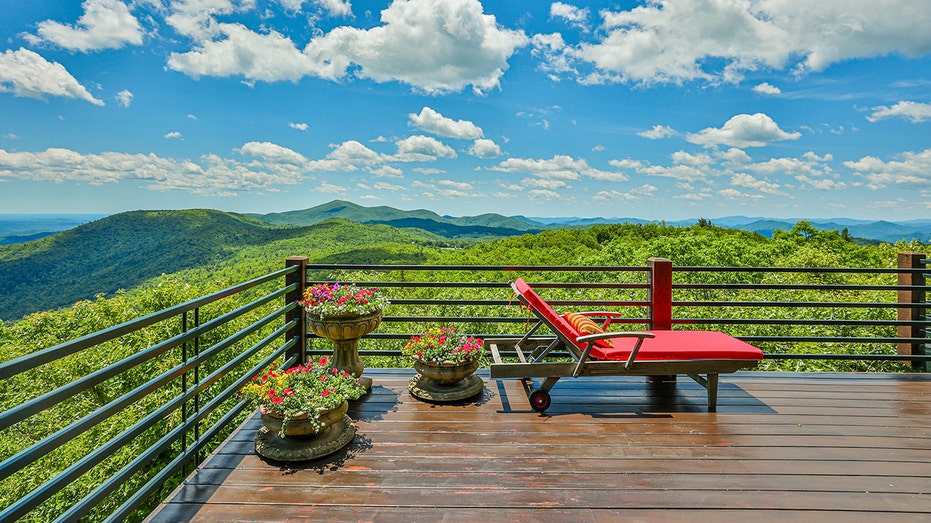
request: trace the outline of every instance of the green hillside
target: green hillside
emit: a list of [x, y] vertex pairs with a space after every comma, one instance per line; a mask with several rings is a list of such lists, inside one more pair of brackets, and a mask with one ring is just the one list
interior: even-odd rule
[[331, 218], [340, 218], [358, 223], [375, 224], [386, 224], [401, 228], [417, 228], [447, 237], [477, 238], [482, 237], [499, 237], [519, 235], [529, 232], [538, 232], [546, 227], [523, 217], [509, 217], [498, 214], [488, 213], [476, 216], [462, 217], [441, 216], [433, 211], [425, 210], [406, 211], [386, 206], [366, 207], [344, 201], [336, 200], [310, 209], [253, 216], [269, 223], [303, 226], [313, 225]]
[[210, 210], [189, 210], [185, 211], [136, 211], [118, 214], [31, 242], [0, 247], [0, 293], [4, 298], [0, 304], [0, 318], [12, 319], [34, 311], [62, 307], [101, 293], [109, 293], [121, 288], [129, 288], [155, 276], [211, 263], [228, 256], [244, 246], [261, 244], [302, 234], [300, 229], [280, 227], [240, 215]]
[[185, 270], [206, 274], [199, 279], [219, 278], [226, 283], [238, 282], [281, 268], [287, 255], [304, 254], [321, 261], [339, 260], [344, 263], [415, 263], [423, 258], [423, 248], [452, 245], [445, 238], [424, 232], [398, 230], [384, 225], [368, 226], [341, 220], [330, 220], [311, 227], [279, 226], [241, 215], [211, 210], [185, 210], [181, 211], [136, 211], [118, 214], [35, 241], [0, 247], [0, 319], [11, 320], [33, 312], [68, 306], [79, 300], [89, 299], [99, 294], [109, 294], [119, 289], [131, 289], [152, 278]]

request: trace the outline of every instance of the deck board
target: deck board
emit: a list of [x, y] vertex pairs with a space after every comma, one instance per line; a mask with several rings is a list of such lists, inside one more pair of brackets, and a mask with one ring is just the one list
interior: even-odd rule
[[407, 393], [407, 382], [413, 371], [395, 369], [366, 372], [376, 380], [372, 393], [349, 409], [358, 431], [351, 446], [326, 459], [300, 464], [271, 463], [254, 454], [253, 439], [260, 422], [254, 417], [247, 421], [148, 518], [151, 522], [214, 521], [568, 521], [773, 521], [925, 521], [931, 513], [931, 375], [739, 373], [722, 378], [716, 414], [706, 412], [704, 390], [682, 377], [673, 390], [651, 387], [641, 378], [588, 378], [560, 381], [552, 391], [553, 405], [544, 416], [531, 410], [521, 381], [485, 379], [485, 394], [466, 404], [438, 405], [417, 401]]

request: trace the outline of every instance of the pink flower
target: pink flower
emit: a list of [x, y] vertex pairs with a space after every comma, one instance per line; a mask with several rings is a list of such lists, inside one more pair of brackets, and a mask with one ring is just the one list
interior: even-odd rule
[[327, 389], [323, 391], [322, 390], [321, 395], [323, 397], [328, 397], [330, 393], [330, 389]]
[[271, 398], [272, 403], [276, 405], [280, 405], [283, 402], [284, 398], [282, 397], [277, 396]]

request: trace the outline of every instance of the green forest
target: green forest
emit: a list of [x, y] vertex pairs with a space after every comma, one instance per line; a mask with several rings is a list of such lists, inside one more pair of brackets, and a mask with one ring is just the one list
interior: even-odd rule
[[[924, 251], [926, 246], [916, 242], [862, 246], [839, 232], [819, 230], [806, 221], [769, 236], [716, 227], [706, 220], [684, 228], [659, 223], [597, 225], [519, 233], [491, 239], [449, 238], [420, 227], [399, 228], [384, 224], [361, 224], [333, 217], [312, 225], [275, 225], [246, 216], [203, 210], [126, 213], [32, 242], [0, 248], [5, 321], [0, 322], [0, 361], [7, 361], [205, 295], [283, 268], [287, 256], [306, 256], [316, 264], [405, 264], [409, 265], [643, 267], [651, 256], [669, 258], [676, 267], [837, 267], [894, 268], [899, 251]], [[0, 385], [0, 410], [7, 410], [143, 350], [179, 332], [179, 324], [161, 323], [2, 381]], [[7, 459], [63, 424], [89, 415], [184, 359], [178, 348], [108, 380], [0, 432], [0, 459]], [[801, 285], [830, 283], [860, 286], [895, 284], [895, 274], [811, 272], [787, 273], [763, 271], [676, 273], [677, 283], [697, 284], [675, 299], [778, 302], [827, 299], [813, 290], [783, 289], [710, 291], [699, 284], [718, 283]], [[794, 319], [840, 318], [851, 322], [895, 319], [895, 308], [793, 309], [770, 307], [681, 307], [674, 315], [693, 319], [747, 317], [787, 320], [781, 323], [728, 326], [731, 335], [895, 336], [895, 327], [837, 327], [807, 325]], [[6, 506], [109, 439], [180, 391], [174, 384], [158, 391], [67, 442], [32, 466], [0, 481], [0, 507]], [[177, 412], [141, 436], [122, 452], [81, 476], [30, 514], [28, 521], [46, 521], [65, 510], [179, 421]], [[459, 329], [472, 333], [519, 333], [525, 326], [520, 309], [505, 304], [497, 307], [390, 305], [386, 314], [398, 316], [511, 316], [519, 320], [509, 324], [464, 322]], [[454, 270], [420, 272], [389, 270], [354, 273], [333, 270], [311, 274], [314, 279], [465, 282], [507, 282], [514, 272]], [[451, 286], [442, 289], [390, 287], [390, 299], [498, 300], [506, 303], [511, 296], [508, 288]], [[527, 270], [526, 278], [550, 283], [644, 283], [644, 272]], [[766, 360], [761, 370], [908, 371], [905, 364], [862, 361], [844, 362]], [[773, 343], [761, 346], [766, 353], [827, 351], [895, 353], [892, 343], [825, 347], [810, 343]], [[639, 299], [635, 290], [549, 290], [555, 299]], [[143, 472], [126, 486], [104, 498], [87, 520], [97, 520], [117, 506], [148, 477]], [[832, 301], [894, 302], [895, 294], [846, 289], [826, 297]], [[217, 342], [269, 310], [282, 306], [280, 301], [257, 310], [203, 339], [204, 347]], [[380, 326], [380, 332], [413, 332], [425, 327], [417, 322], [399, 322]], [[407, 366], [399, 357], [366, 357], [366, 366]], [[204, 322], [242, 303], [205, 306], [200, 313]], [[366, 344], [365, 349], [400, 349], [401, 340], [387, 340]], [[239, 350], [235, 345], [222, 353], [229, 359]], [[163, 497], [180, 479], [162, 486]], [[263, 289], [239, 297], [244, 302]], [[224, 386], [220, 381], [205, 392]], [[266, 334], [266, 329], [243, 343]]]

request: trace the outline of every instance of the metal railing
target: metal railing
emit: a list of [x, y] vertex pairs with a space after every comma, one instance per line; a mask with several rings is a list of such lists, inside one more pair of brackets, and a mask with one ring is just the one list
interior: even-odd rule
[[[392, 301], [379, 328], [364, 338], [360, 353], [372, 363], [409, 366], [400, 356], [403, 342], [429, 325], [454, 325], [465, 335], [518, 339], [525, 331], [530, 314], [520, 308], [507, 282], [519, 276], [525, 278], [558, 310], [610, 310], [621, 313], [625, 331], [667, 324], [672, 328], [719, 329], [761, 346], [768, 360], [805, 359], [908, 362], [924, 367], [931, 359], [927, 352], [926, 256], [914, 252], [911, 266], [878, 269], [738, 267], [669, 267], [669, 281], [657, 277], [656, 265], [637, 267], [355, 265], [307, 263], [307, 258], [289, 257], [285, 269], [89, 335], [0, 364], [0, 378], [10, 387], [39, 382], [44, 375], [96, 352], [118, 351], [133, 335], [147, 340], [143, 347], [61, 385], [26, 398], [0, 414], [0, 433], [6, 438], [22, 435], [22, 444], [0, 462], [1, 521], [139, 520], [179, 482], [248, 412], [237, 396], [239, 389], [274, 360], [286, 367], [313, 354], [329, 354], [330, 346], [307, 334], [303, 312], [295, 303], [308, 284], [318, 281], [347, 281], [382, 288]], [[149, 330], [158, 327], [163, 337], [149, 341]], [[842, 353], [824, 349], [832, 346], [842, 347]]]
[[[134, 511], [150, 509], [152, 495], [165, 494], [204, 456], [204, 450], [218, 441], [244, 414], [245, 405], [236, 397], [241, 387], [275, 359], [298, 361], [301, 338], [294, 329], [300, 321], [286, 319], [297, 307], [294, 293], [302, 276], [294, 266], [230, 288], [70, 341], [0, 364], [0, 380], [17, 380], [22, 383], [35, 382], [54, 369], [91, 353], [157, 326], [170, 334], [150, 346], [0, 413], [0, 429], [6, 437], [29, 433], [39, 426], [46, 432], [23, 439], [23, 449], [0, 462], [0, 480], [6, 504], [0, 511], [0, 520], [73, 521], [84, 518], [121, 522], [132, 518]], [[107, 396], [101, 389], [120, 380], [125, 381], [118, 396], [99, 401], [88, 409], [86, 396]], [[69, 485], [82, 478], [89, 478], [82, 490]], [[95, 439], [101, 431], [109, 434], [103, 442]], [[68, 447], [75, 441], [83, 447], [77, 450]], [[63, 426], [52, 428], [59, 417]]]

